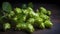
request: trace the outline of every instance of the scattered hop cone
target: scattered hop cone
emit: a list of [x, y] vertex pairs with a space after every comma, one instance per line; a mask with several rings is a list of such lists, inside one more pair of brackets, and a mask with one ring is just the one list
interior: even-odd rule
[[21, 29], [26, 29], [27, 27], [26, 28], [26, 23], [22, 23], [22, 25]]
[[34, 32], [34, 27], [30, 24], [26, 24], [27, 26], [26, 30], [31, 33]]
[[31, 17], [35, 18], [39, 17], [39, 14], [35, 13], [32, 9], [32, 11], [30, 11], [28, 15]]
[[43, 7], [40, 7], [40, 12], [46, 14], [47, 14], [47, 10]]
[[25, 21], [26, 21], [26, 19], [27, 15], [24, 15], [22, 14], [18, 16], [18, 22]]
[[27, 9], [23, 10], [25, 9], [22, 9], [23, 14], [28, 15], [28, 13], [29, 13]]
[[39, 24], [43, 22], [43, 19], [39, 17], [35, 19], [35, 23], [41, 25]]
[[16, 29], [21, 30], [21, 24], [19, 22], [16, 26]]
[[10, 14], [12, 16], [16, 15], [15, 14], [14, 11], [11, 11]]
[[22, 10], [21, 9], [16, 7], [14, 10], [16, 11], [14, 12], [18, 14], [22, 13]]
[[51, 11], [47, 11], [49, 12], [46, 14], [50, 16], [51, 15]]
[[41, 14], [40, 17], [44, 19], [50, 19], [50, 17], [44, 14]]
[[35, 20], [34, 18], [29, 18], [27, 21], [27, 23], [34, 24]]
[[24, 23], [19, 23], [16, 25], [16, 29], [21, 30], [22, 29], [26, 29], [26, 24]]
[[31, 7], [30, 7], [27, 8], [27, 9], [29, 13], [34, 11], [33, 10]]
[[8, 23], [7, 23], [3, 24], [4, 31], [5, 30], [12, 28], [10, 27], [12, 26]]
[[31, 17], [35, 18], [39, 16], [39, 14], [35, 13], [32, 8], [28, 7], [27, 11], [28, 10], [29, 11], [28, 15]]
[[18, 18], [17, 16], [16, 16], [11, 19], [16, 22], [17, 22]]
[[28, 11], [32, 11], [34, 10], [30, 7], [28, 7], [27, 9]]
[[53, 26], [52, 22], [49, 20], [45, 20], [44, 25], [45, 23], [45, 27], [50, 28]]
[[11, 18], [15, 15], [14, 11], [9, 11], [11, 12], [7, 15], [10, 19]]
[[39, 28], [44, 29], [45, 28], [45, 24], [44, 23], [40, 23]]

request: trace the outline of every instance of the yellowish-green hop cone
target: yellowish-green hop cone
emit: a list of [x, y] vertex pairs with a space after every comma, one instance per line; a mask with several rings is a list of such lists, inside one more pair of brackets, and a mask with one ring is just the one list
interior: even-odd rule
[[45, 24], [44, 23], [40, 23], [39, 28], [44, 29], [45, 29]]
[[11, 27], [12, 26], [8, 23], [4, 23], [3, 26], [4, 30], [10, 29]]
[[19, 23], [16, 25], [16, 29], [21, 30], [26, 29], [26, 24], [24, 23]]
[[40, 7], [40, 11], [38, 12], [42, 13], [47, 14], [47, 10], [43, 7]]
[[29, 18], [27, 21], [27, 23], [34, 24], [35, 20], [34, 18]]
[[51, 11], [47, 11], [49, 12], [46, 14], [50, 16], [51, 15]]
[[25, 25], [27, 25], [27, 26], [26, 30], [30, 33], [34, 32], [34, 27], [30, 24], [29, 23]]
[[23, 12], [22, 11], [20, 8], [17, 7], [13, 10], [15, 10], [15, 13], [19, 14]]
[[45, 20], [44, 25], [45, 23], [45, 27], [50, 28], [54, 25], [53, 24], [50, 20]]

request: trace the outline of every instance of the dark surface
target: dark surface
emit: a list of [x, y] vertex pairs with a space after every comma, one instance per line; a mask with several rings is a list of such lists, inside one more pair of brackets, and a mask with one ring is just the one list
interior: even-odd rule
[[[60, 9], [57, 5], [53, 4], [34, 4], [35, 9], [39, 8], [39, 6], [43, 6], [44, 7], [48, 10], [51, 10], [52, 13], [51, 18], [52, 23], [54, 24], [52, 28], [51, 29], [47, 29], [41, 30], [39, 29], [33, 32], [32, 34], [60, 34]], [[0, 34], [29, 34], [23, 31], [9, 31], [7, 32], [0, 32]], [[15, 6], [19, 6], [18, 7], [22, 4], [15, 4], [14, 8]]]

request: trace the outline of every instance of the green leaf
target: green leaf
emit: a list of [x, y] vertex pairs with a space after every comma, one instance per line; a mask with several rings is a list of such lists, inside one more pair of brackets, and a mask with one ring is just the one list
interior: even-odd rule
[[12, 8], [9, 2], [3, 2], [2, 7], [2, 9], [8, 13], [13, 10], [12, 9]]

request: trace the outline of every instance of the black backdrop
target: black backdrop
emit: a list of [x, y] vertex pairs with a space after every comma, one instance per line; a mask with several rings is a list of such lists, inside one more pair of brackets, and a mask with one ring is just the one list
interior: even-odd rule
[[60, 2], [59, 0], [0, 0], [0, 3], [8, 1], [8, 2], [13, 3], [27, 3], [31, 2], [36, 3], [48, 3], [55, 4], [59, 4]]
[[3, 2], [10, 2], [12, 5], [18, 3], [29, 3], [30, 2], [35, 3], [46, 4], [54, 4], [58, 6], [59, 7], [60, 7], [59, 3], [60, 5], [60, 1], [58, 0], [0, 0], [0, 8]]

